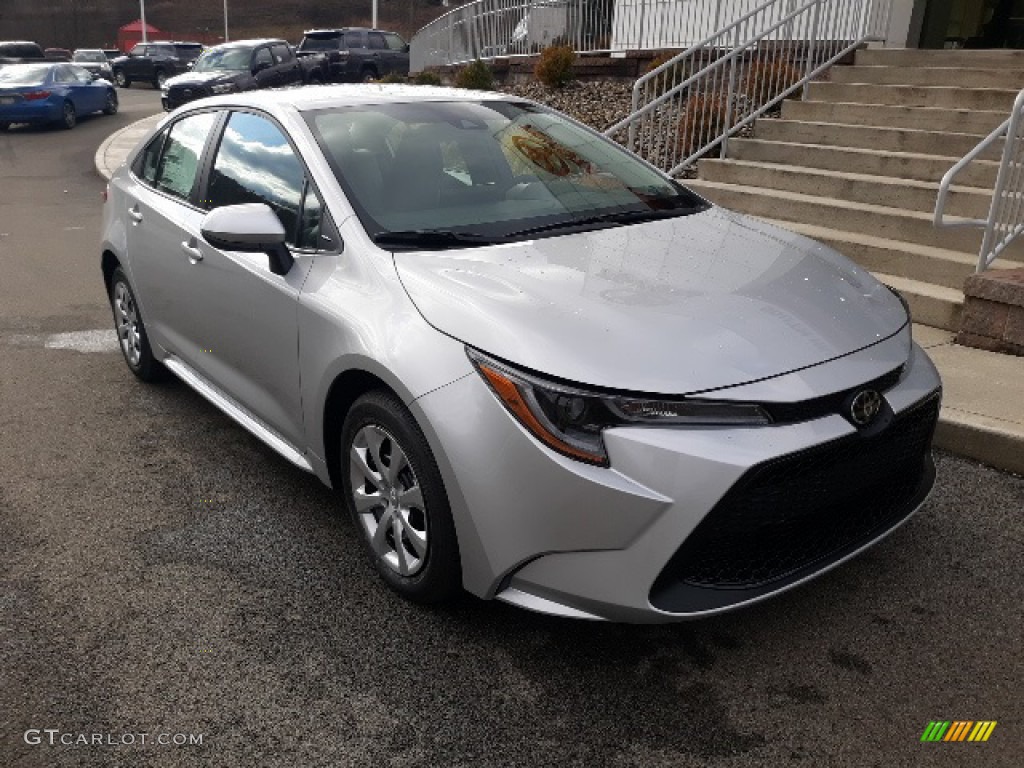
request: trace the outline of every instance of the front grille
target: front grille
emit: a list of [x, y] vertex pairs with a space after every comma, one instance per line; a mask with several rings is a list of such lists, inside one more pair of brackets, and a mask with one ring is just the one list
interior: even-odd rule
[[211, 95], [209, 88], [202, 86], [193, 85], [188, 87], [181, 86], [173, 87], [168, 90], [167, 99], [168, 103], [172, 109], [189, 102]]
[[[937, 392], [895, 417], [885, 430], [860, 432], [796, 453], [777, 458], [751, 468], [701, 521], [659, 575], [651, 592], [651, 603], [662, 610], [695, 610], [694, 605], [705, 608], [735, 603], [775, 590], [838, 559], [891, 528], [912, 512], [929, 491], [935, 474], [929, 450], [939, 411], [940, 396]], [[738, 591], [732, 596], [721, 595], [722, 591]]]

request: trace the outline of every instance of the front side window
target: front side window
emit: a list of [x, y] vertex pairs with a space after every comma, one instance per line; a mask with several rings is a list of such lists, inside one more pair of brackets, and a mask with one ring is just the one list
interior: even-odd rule
[[372, 50], [383, 50], [387, 48], [384, 37], [381, 33], [373, 32], [367, 33], [368, 41], [368, 48]]
[[278, 64], [290, 61], [293, 57], [292, 53], [288, 46], [278, 44], [280, 45], [272, 45], [271, 50], [275, 64]]
[[287, 243], [294, 245], [298, 236], [300, 211], [306, 184], [304, 169], [284, 135], [276, 125], [265, 118], [251, 113], [237, 112], [231, 115], [220, 143], [209, 182], [206, 205], [211, 209], [223, 206], [250, 203], [265, 203], [274, 211], [285, 229]]
[[185, 201], [191, 196], [204, 146], [216, 120], [217, 112], [205, 112], [186, 117], [173, 124], [170, 128], [153, 177], [153, 187]]
[[610, 141], [553, 112], [532, 104], [498, 101], [422, 102], [341, 107], [306, 113], [306, 119], [367, 232], [374, 237], [439, 232], [468, 239], [524, 239], [542, 231], [596, 228], [634, 221], [683, 215], [703, 209], [706, 204], [689, 190], [658, 173]]
[[257, 50], [253, 58], [252, 69], [253, 67], [253, 73], [269, 67], [274, 63], [269, 49], [264, 47]]
[[129, 54], [130, 56], [141, 57], [146, 55], [146, 46], [139, 44], [132, 48]]
[[76, 81], [81, 84], [93, 83], [93, 77], [89, 71], [79, 66], [74, 66], [69, 68], [71, 71]]

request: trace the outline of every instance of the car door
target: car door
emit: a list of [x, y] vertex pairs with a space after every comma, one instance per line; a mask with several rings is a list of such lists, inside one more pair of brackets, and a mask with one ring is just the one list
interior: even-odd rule
[[266, 203], [280, 218], [296, 262], [285, 276], [272, 274], [266, 254], [236, 252], [216, 249], [199, 236], [188, 243], [200, 255], [188, 292], [187, 309], [197, 329], [201, 329], [203, 353], [195, 368], [293, 445], [302, 445], [304, 437], [299, 383], [297, 314], [299, 292], [312, 263], [312, 255], [303, 252], [309, 229], [301, 214], [307, 197], [316, 193], [309, 186], [306, 171], [283, 131], [270, 118], [258, 113], [239, 111], [231, 113], [211, 161], [208, 180], [201, 196], [207, 209], [247, 203]]
[[268, 46], [260, 46], [253, 51], [251, 62], [251, 69], [253, 76], [257, 82], [257, 87], [261, 89], [270, 88], [277, 85], [278, 73], [274, 66], [274, 61]]
[[288, 85], [302, 82], [302, 75], [299, 63], [288, 45], [282, 43], [271, 45], [271, 53], [275, 63], [275, 67], [278, 71], [278, 85]]
[[75, 106], [79, 114], [85, 114], [95, 112], [103, 109], [105, 105], [107, 88], [94, 80], [91, 73], [82, 67], [70, 66], [73, 79], [71, 86], [75, 96]]
[[383, 34], [371, 31], [367, 33], [367, 44], [369, 60], [376, 69], [378, 76], [382, 77], [392, 71], [391, 66], [392, 64]]
[[150, 46], [142, 44], [137, 44], [129, 54], [129, 58], [124, 67], [129, 78], [133, 80], [143, 80], [151, 77], [152, 72], [146, 72]]
[[128, 265], [151, 341], [190, 364], [201, 359], [207, 344], [202, 331], [192, 319], [189, 304], [189, 294], [196, 279], [194, 253], [187, 245], [198, 237], [206, 211], [195, 204], [195, 194], [205, 148], [221, 113], [217, 111], [205, 111], [184, 116], [166, 128], [148, 143], [133, 165], [133, 183], [127, 191], [127, 243]]

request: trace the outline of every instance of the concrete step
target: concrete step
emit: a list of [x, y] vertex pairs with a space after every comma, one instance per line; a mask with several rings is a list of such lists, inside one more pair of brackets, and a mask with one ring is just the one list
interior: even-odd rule
[[[779, 225], [828, 245], [870, 271], [882, 273], [933, 284], [960, 291], [966, 278], [975, 272], [977, 256], [954, 251], [836, 229], [812, 224], [777, 221]], [[1024, 266], [1019, 262], [998, 259], [991, 268], [1015, 269]]]
[[[979, 137], [971, 134], [856, 125], [847, 125], [824, 122], [812, 122], [781, 119], [759, 119], [755, 125], [754, 136], [758, 139], [789, 142], [852, 147], [901, 152], [910, 152], [955, 157], [962, 157], [979, 143]], [[1003, 143], [999, 140], [981, 156], [994, 160], [1000, 159]]]
[[900, 292], [909, 303], [913, 320], [918, 323], [950, 331], [959, 330], [964, 298], [962, 291], [902, 277], [876, 272], [874, 276], [884, 283]]
[[980, 138], [987, 135], [1008, 117], [1009, 109], [1001, 111], [858, 104], [803, 101], [790, 99], [783, 102], [782, 117], [791, 120], [912, 129], [931, 131], [946, 131], [976, 135]]
[[815, 101], [926, 107], [949, 107], [963, 109], [977, 109], [991, 111], [1001, 111], [1008, 114], [1020, 89], [972, 88], [858, 84], [831, 82], [811, 82], [808, 87], [808, 101]]
[[[961, 158], [957, 156], [945, 157], [925, 154], [867, 150], [869, 149], [767, 141], [756, 139], [731, 139], [728, 145], [728, 156], [732, 159], [790, 165], [897, 178], [931, 181], [937, 185], [943, 175]], [[994, 186], [998, 163], [993, 161], [979, 160], [966, 167], [957, 178], [957, 185], [991, 190]]]
[[[707, 159], [699, 161], [700, 180], [767, 188], [821, 197], [900, 208], [929, 213], [934, 210], [937, 194], [937, 185], [932, 182], [892, 178], [811, 168], [726, 159]], [[970, 218], [983, 218], [987, 216], [991, 202], [991, 192], [971, 187], [952, 187], [947, 202], [948, 215]]]
[[[716, 204], [751, 215], [787, 221], [817, 223], [828, 222], [846, 231], [958, 251], [968, 254], [977, 254], [982, 240], [981, 230], [974, 228], [939, 229], [932, 224], [932, 214], [921, 212], [781, 191], [774, 189], [697, 180], [688, 180], [687, 185]], [[1007, 259], [1015, 260], [1024, 255], [1024, 242], [1018, 241], [1010, 245], [1004, 254]]]
[[954, 67], [1012, 69], [1024, 74], [1024, 50], [999, 49], [977, 50], [890, 49], [874, 48], [857, 50], [855, 57], [855, 65], [907, 67]]
[[831, 81], [835, 83], [851, 83], [896, 85], [941, 86], [967, 88], [989, 88], [1017, 90], [1024, 86], [1024, 70], [997, 68], [974, 68], [960, 67], [944, 62], [936, 66], [914, 67], [900, 65], [890, 66], [839, 66], [831, 69]]

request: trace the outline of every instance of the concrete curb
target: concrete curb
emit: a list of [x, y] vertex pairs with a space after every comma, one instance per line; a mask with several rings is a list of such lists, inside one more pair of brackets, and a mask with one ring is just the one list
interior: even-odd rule
[[114, 172], [121, 164], [142, 138], [161, 120], [165, 117], [165, 113], [160, 113], [135, 122], [116, 131], [109, 136], [101, 143], [94, 156], [94, 163], [97, 173], [106, 180], [110, 179]]

